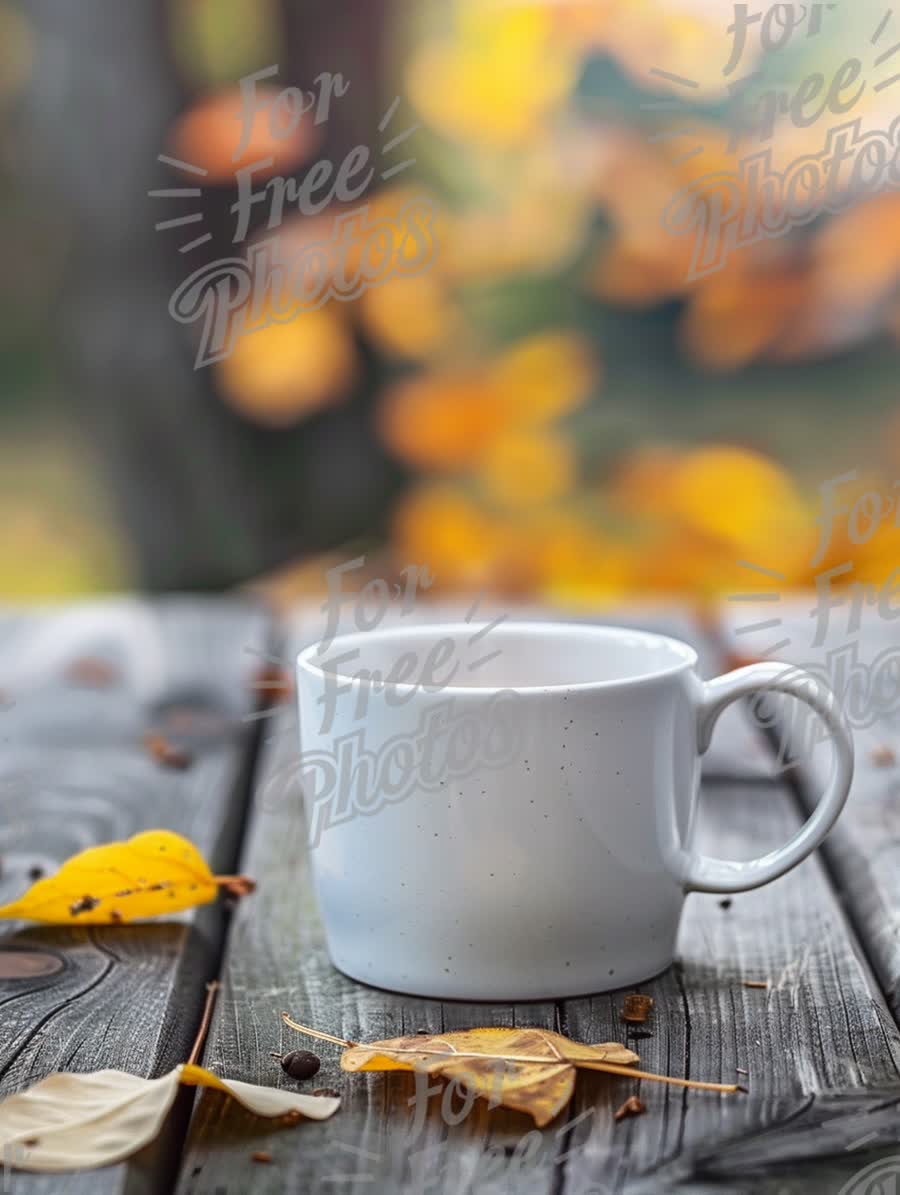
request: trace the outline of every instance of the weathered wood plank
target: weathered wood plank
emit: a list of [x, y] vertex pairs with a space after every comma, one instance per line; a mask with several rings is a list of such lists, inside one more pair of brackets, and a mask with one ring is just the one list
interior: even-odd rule
[[[722, 632], [729, 647], [750, 656], [764, 649], [774, 638], [791, 640], [779, 653], [779, 657], [799, 667], [820, 667], [839, 686], [839, 658], [855, 656], [859, 666], [856, 679], [838, 694], [853, 726], [856, 749], [856, 769], [850, 797], [839, 822], [824, 846], [825, 858], [896, 1019], [900, 1022], [900, 733], [899, 637], [896, 624], [881, 617], [877, 608], [863, 607], [858, 630], [848, 625], [846, 609], [833, 611], [822, 644], [813, 644], [815, 621], [809, 616], [816, 602], [812, 596], [780, 604], [781, 624], [777, 631], [738, 634], [738, 629], [764, 617], [761, 610], [745, 609], [738, 615], [726, 611]], [[774, 754], [780, 757], [797, 789], [803, 808], [814, 807], [833, 764], [831, 746], [826, 742], [792, 741], [791, 703], [784, 699], [778, 707], [781, 723]], [[883, 688], [873, 685], [874, 666], [881, 660]]]
[[[218, 872], [233, 869], [242, 832], [255, 723], [248, 720], [259, 698], [251, 685], [260, 658], [269, 648], [267, 619], [243, 603], [175, 598], [150, 604], [126, 600], [0, 620], [0, 686], [12, 707], [0, 716], [0, 901], [13, 899], [28, 887], [34, 867], [49, 873], [77, 850], [158, 826], [175, 830], [191, 838]], [[0, 939], [0, 957], [7, 961], [29, 950], [55, 968], [49, 975], [1, 980], [0, 1093], [28, 1086], [54, 1070], [87, 1071], [109, 1066], [145, 1075], [161, 1074], [186, 1057], [198, 1023], [207, 980], [217, 971], [226, 916], [221, 903], [164, 921], [137, 926], [76, 929], [9, 925]], [[167, 1138], [128, 1164], [65, 1179], [67, 1192], [164, 1191], [177, 1156], [176, 1124]], [[186, 771], [165, 770], [144, 751], [143, 734], [151, 724], [179, 730], [194, 759]], [[104, 685], [94, 688], [71, 679], [72, 661], [109, 664]], [[16, 1174], [16, 1193], [58, 1191], [60, 1179]]]
[[[647, 1083], [629, 1085], [647, 1105], [647, 1115], [614, 1127], [607, 1110], [623, 1093], [617, 1087], [590, 1125], [581, 1126], [571, 1148], [582, 1147], [568, 1163], [565, 1192], [582, 1192], [604, 1175], [616, 1175], [611, 1190], [649, 1189], [645, 1180], [654, 1175], [660, 1191], [670, 1182], [700, 1181], [701, 1162], [763, 1132], [776, 1138], [813, 1097], [834, 1092], [857, 1098], [893, 1083], [900, 1097], [900, 1036], [867, 969], [819, 859], [811, 858], [774, 884], [729, 899], [695, 893], [688, 899], [679, 942], [679, 965], [640, 989], [657, 1001], [652, 1036], [635, 1044], [646, 1067], [695, 1078], [745, 1082], [750, 1094], [731, 1098], [659, 1088]], [[734, 858], [751, 857], [786, 841], [799, 822], [792, 795], [783, 787], [728, 783], [704, 785], [700, 821], [700, 849]], [[616, 1031], [620, 996], [567, 1002], [567, 1023], [573, 1037], [600, 1041]], [[792, 1159], [795, 1166], [806, 1164], [832, 1144], [839, 1155], [846, 1146], [835, 1137]], [[766, 1157], [765, 1137], [754, 1158], [757, 1165]], [[766, 981], [770, 989], [746, 988], [745, 982]], [[900, 1120], [895, 1122], [893, 1141], [900, 1140]], [[884, 1096], [872, 1094], [869, 1107]], [[750, 1072], [742, 1081], [737, 1068]]]
[[[203, 1061], [221, 1073], [255, 1082], [293, 1087], [270, 1054], [313, 1044], [281, 1026], [279, 1012], [287, 1008], [298, 1020], [350, 1040], [373, 1040], [423, 1029], [438, 1032], [479, 1023], [505, 1025], [524, 1023], [555, 1027], [554, 1005], [470, 1006], [394, 996], [353, 982], [331, 967], [315, 906], [308, 869], [302, 797], [293, 775], [298, 742], [295, 710], [285, 706], [273, 728], [273, 740], [256, 788], [249, 846], [240, 866], [249, 874], [265, 878], [253, 901], [235, 913], [222, 975], [224, 987]], [[421, 1166], [430, 1169], [436, 1152], [446, 1158], [444, 1143], [450, 1131], [432, 1106], [423, 1131], [411, 1141], [417, 1087], [409, 1075], [373, 1076], [359, 1085], [350, 1085], [339, 1067], [339, 1050], [323, 1045], [321, 1071], [302, 1088], [332, 1087], [341, 1091], [345, 1102], [339, 1114], [328, 1122], [272, 1131], [213, 1094], [200, 1096], [178, 1190], [189, 1192], [307, 1190], [416, 1190]], [[453, 1165], [473, 1170], [483, 1156], [488, 1114], [479, 1107], [454, 1134]], [[517, 1142], [527, 1124], [520, 1115], [494, 1112], [489, 1129], [498, 1146]], [[553, 1180], [553, 1162], [550, 1156], [526, 1190], [549, 1195]], [[254, 1165], [250, 1154], [260, 1150], [272, 1153], [273, 1166]]]
[[[328, 1123], [268, 1133], [214, 1095], [200, 1097], [178, 1186], [182, 1195], [252, 1190], [524, 1192], [576, 1195], [622, 1190], [694, 1189], [718, 1148], [758, 1133], [780, 1134], [814, 1097], [837, 1090], [868, 1109], [878, 1097], [865, 1093], [900, 1083], [900, 1037], [864, 964], [819, 861], [814, 858], [777, 884], [722, 905], [717, 897], [693, 896], [688, 900], [677, 966], [644, 987], [657, 1001], [648, 1036], [626, 1038], [620, 1016], [622, 993], [550, 1004], [511, 1006], [441, 1002], [400, 997], [351, 982], [330, 967], [308, 877], [301, 796], [291, 778], [298, 734], [292, 708], [278, 714], [255, 794], [253, 820], [243, 867], [266, 879], [255, 905], [238, 909], [227, 948], [223, 994], [207, 1049], [206, 1062], [237, 1078], [290, 1085], [268, 1052], [300, 1047], [302, 1040], [280, 1027], [278, 1012], [287, 1007], [297, 1019], [344, 1038], [369, 1040], [422, 1028], [433, 1031], [479, 1024], [532, 1024], [556, 1029], [583, 1041], [630, 1040], [648, 1068], [708, 1080], [740, 1081], [739, 1067], [749, 1071], [750, 1095], [730, 1098], [589, 1076], [580, 1078], [576, 1102], [552, 1125], [538, 1134], [527, 1117], [477, 1104], [456, 1127], [443, 1122], [439, 1097], [431, 1098], [420, 1133], [411, 1140], [416, 1088], [409, 1075], [346, 1076], [339, 1070], [337, 1049], [322, 1045], [323, 1070], [303, 1087], [330, 1086], [343, 1092], [344, 1108]], [[782, 784], [734, 779], [703, 782], [702, 848], [733, 857], [758, 853], [785, 840], [799, 821], [794, 797]], [[649, 1109], [638, 1119], [615, 1123], [612, 1111], [636, 1088]], [[717, 732], [726, 754], [735, 751], [724, 720]], [[251, 1152], [271, 1151], [272, 1166], [253, 1164]], [[770, 991], [744, 988], [744, 980], [770, 979]], [[793, 1160], [810, 1161], [800, 1139]], [[308, 642], [317, 634], [306, 623], [299, 638]], [[708, 671], [718, 671], [718, 660], [707, 657]]]

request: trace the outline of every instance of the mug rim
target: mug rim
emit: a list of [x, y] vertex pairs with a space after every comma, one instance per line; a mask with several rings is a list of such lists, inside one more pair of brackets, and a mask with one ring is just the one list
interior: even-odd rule
[[[512, 691], [523, 696], [628, 688], [651, 684], [696, 669], [699, 659], [697, 651], [689, 644], [677, 638], [655, 632], [606, 624], [573, 621], [505, 620], [491, 635], [527, 632], [545, 634], [578, 633], [584, 636], [639, 640], [645, 647], [664, 646], [679, 658], [669, 665], [631, 676], [578, 682], [520, 685], [449, 684], [440, 686], [441, 693], [453, 695], [495, 694]], [[378, 627], [370, 631], [358, 630], [335, 635], [329, 646], [329, 651], [359, 642], [366, 643], [392, 641], [402, 643], [411, 639], [429, 638], [435, 640], [445, 637], [472, 635], [472, 624], [460, 621], [403, 626]], [[298, 651], [295, 668], [323, 681], [327, 672], [311, 659], [320, 646], [318, 640]], [[328, 676], [354, 686], [369, 687], [372, 679], [328, 669]], [[412, 692], [420, 687], [420, 682], [391, 682], [391, 690], [398, 693]]]

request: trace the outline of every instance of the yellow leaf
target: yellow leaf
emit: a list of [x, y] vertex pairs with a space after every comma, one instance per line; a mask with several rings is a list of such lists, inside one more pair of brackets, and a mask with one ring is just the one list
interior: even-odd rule
[[280, 1014], [284, 1023], [299, 1033], [345, 1047], [340, 1063], [343, 1070], [351, 1072], [415, 1071], [458, 1081], [476, 1095], [489, 1100], [492, 1106], [502, 1106], [530, 1114], [538, 1127], [546, 1125], [568, 1104], [573, 1092], [577, 1067], [725, 1093], [741, 1090], [737, 1085], [713, 1084], [656, 1075], [631, 1069], [639, 1056], [617, 1042], [590, 1045], [577, 1043], [557, 1033], [539, 1028], [481, 1028], [434, 1035], [415, 1035], [365, 1044], [353, 1043], [293, 1022], [287, 1013]]
[[599, 367], [590, 345], [577, 334], [551, 330], [524, 339], [507, 350], [492, 367], [491, 374], [496, 385], [512, 396], [516, 420], [524, 424], [540, 425], [569, 414], [585, 402], [598, 378]]
[[117, 924], [173, 913], [212, 901], [224, 884], [237, 894], [252, 890], [252, 882], [239, 877], [215, 877], [194, 845], [171, 831], [157, 830], [137, 834], [128, 841], [90, 848], [70, 858], [55, 875], [38, 881], [19, 900], [0, 908], [1, 919], [22, 919], [53, 924]]
[[406, 79], [409, 99], [435, 131], [471, 145], [496, 149], [526, 147], [538, 129], [552, 117], [577, 82], [577, 59], [567, 48], [549, 39], [551, 16], [535, 4], [505, 5], [502, 9], [479, 2], [468, 2], [458, 13], [458, 21], [451, 37], [421, 45], [411, 60]]
[[416, 275], [395, 277], [363, 293], [359, 301], [359, 312], [364, 327], [380, 348], [392, 355], [408, 359], [428, 358], [446, 347], [460, 332], [460, 322], [445, 285], [435, 270]]
[[478, 475], [490, 497], [500, 505], [513, 508], [537, 506], [557, 499], [570, 490], [575, 482], [577, 469], [574, 449], [569, 439], [549, 428], [515, 432], [498, 440], [487, 452]]
[[529, 1113], [539, 1127], [549, 1123], [570, 1101], [574, 1088], [576, 1065], [594, 1065], [606, 1061], [627, 1066], [637, 1061], [637, 1055], [615, 1042], [597, 1046], [580, 1046], [559, 1035], [538, 1029], [486, 1028], [428, 1037], [419, 1036], [394, 1039], [349, 1049], [341, 1059], [342, 1070], [351, 1071], [416, 1070], [463, 1082], [469, 1090], [504, 1107]]
[[[815, 540], [811, 518], [792, 480], [779, 465], [754, 451], [735, 446], [721, 444], [699, 446], [684, 455], [674, 473], [666, 500], [670, 513], [691, 531], [728, 547], [736, 560], [765, 561], [766, 566], [789, 572], [791, 559], [806, 560]], [[773, 552], [779, 553], [777, 562], [773, 560]]]
[[489, 580], [493, 564], [502, 548], [502, 536], [483, 510], [470, 500], [464, 491], [450, 485], [430, 483], [410, 489], [398, 503], [393, 520], [393, 538], [398, 555], [404, 559], [427, 559], [440, 587], [448, 589], [463, 589], [484, 586]]
[[345, 400], [356, 376], [357, 363], [353, 340], [334, 301], [325, 307], [300, 311], [295, 318], [286, 323], [272, 323], [253, 331], [245, 331], [238, 338], [230, 355], [216, 363], [218, 382], [224, 399], [243, 415], [258, 423], [272, 427], [292, 426], [314, 412]]
[[478, 464], [488, 448], [512, 421], [514, 407], [504, 394], [477, 368], [461, 367], [432, 375], [425, 375], [399, 381], [384, 394], [377, 415], [377, 431], [391, 452], [405, 462], [420, 469], [438, 472], [455, 472]]
[[227, 1092], [253, 1114], [269, 1118], [299, 1114], [318, 1121], [330, 1117], [341, 1104], [338, 1098], [311, 1096], [219, 1078], [202, 1067], [184, 1065], [157, 1079], [147, 1079], [111, 1069], [85, 1074], [53, 1074], [29, 1089], [10, 1096], [0, 1104], [0, 1156], [8, 1166], [37, 1173], [88, 1169], [108, 1165], [130, 1156], [156, 1137], [181, 1085], [200, 1086]]

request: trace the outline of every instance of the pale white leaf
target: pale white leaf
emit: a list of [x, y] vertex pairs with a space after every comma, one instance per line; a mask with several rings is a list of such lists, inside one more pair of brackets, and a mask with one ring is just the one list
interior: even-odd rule
[[310, 1119], [327, 1119], [338, 1109], [341, 1100], [221, 1079], [201, 1067], [184, 1065], [157, 1079], [147, 1079], [112, 1070], [81, 1074], [53, 1074], [27, 1090], [11, 1095], [0, 1103], [0, 1161], [8, 1167], [37, 1172], [56, 1172], [91, 1169], [121, 1161], [156, 1138], [181, 1084], [225, 1091], [256, 1115], [273, 1119], [297, 1112]]

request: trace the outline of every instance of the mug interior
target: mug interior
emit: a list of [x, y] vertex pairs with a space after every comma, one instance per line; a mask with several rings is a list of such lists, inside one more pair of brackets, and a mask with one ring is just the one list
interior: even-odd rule
[[577, 623], [505, 622], [496, 625], [442, 624], [404, 628], [394, 627], [337, 636], [323, 653], [315, 643], [300, 653], [297, 665], [316, 676], [325, 671], [345, 679], [361, 678], [363, 684], [373, 677], [397, 684], [397, 689], [431, 681], [444, 691], [513, 688], [520, 692], [531, 689], [591, 687], [645, 681], [695, 666], [698, 657], [692, 648], [678, 640], [647, 632]]

